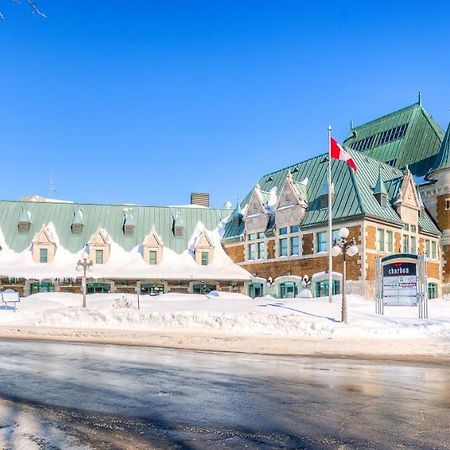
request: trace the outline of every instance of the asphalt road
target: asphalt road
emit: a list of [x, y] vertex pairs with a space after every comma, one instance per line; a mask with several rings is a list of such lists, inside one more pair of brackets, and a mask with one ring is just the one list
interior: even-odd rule
[[51, 449], [88, 448], [111, 449], [184, 448], [304, 448], [313, 449], [408, 448], [441, 449], [450, 448], [450, 369], [447, 365], [337, 359], [229, 354], [121, 346], [11, 341], [0, 341], [0, 449]]

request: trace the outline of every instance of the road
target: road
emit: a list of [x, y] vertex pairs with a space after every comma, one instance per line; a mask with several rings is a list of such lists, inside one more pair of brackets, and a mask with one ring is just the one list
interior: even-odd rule
[[197, 449], [208, 448], [305, 448], [309, 449], [412, 448], [450, 448], [450, 369], [447, 365], [298, 357], [281, 357], [225, 353], [217, 353], [121, 346], [12, 341], [0, 341], [0, 449], [78, 449], [83, 448], [122, 449], [175, 448]]

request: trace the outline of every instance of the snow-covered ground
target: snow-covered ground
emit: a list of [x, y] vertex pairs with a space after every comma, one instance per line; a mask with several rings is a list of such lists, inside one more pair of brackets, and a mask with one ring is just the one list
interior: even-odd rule
[[54, 293], [37, 294], [21, 299], [16, 311], [0, 309], [0, 327], [13, 326], [24, 326], [40, 328], [56, 328], [99, 329], [162, 332], [178, 331], [192, 333], [229, 334], [235, 336], [267, 336], [297, 338], [323, 338], [398, 339], [425, 338], [450, 339], [450, 301], [442, 300], [429, 301], [429, 320], [419, 320], [417, 307], [386, 307], [384, 317], [374, 313], [374, 303], [354, 295], [348, 295], [349, 325], [340, 323], [340, 296], [335, 297], [331, 305], [327, 298], [313, 299], [294, 299], [284, 300], [269, 298], [252, 299], [241, 294], [219, 293], [214, 292], [208, 295], [178, 294], [165, 294], [157, 297], [141, 296], [139, 311], [136, 295], [112, 294], [98, 294], [88, 295], [86, 310], [81, 307], [82, 297], [78, 294]]

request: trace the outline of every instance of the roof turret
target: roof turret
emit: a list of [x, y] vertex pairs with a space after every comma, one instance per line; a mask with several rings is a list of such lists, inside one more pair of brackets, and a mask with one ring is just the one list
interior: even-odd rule
[[428, 180], [430, 174], [439, 170], [450, 168], [450, 122], [449, 124], [446, 133], [440, 147], [440, 149], [433, 164], [433, 165], [426, 176]]

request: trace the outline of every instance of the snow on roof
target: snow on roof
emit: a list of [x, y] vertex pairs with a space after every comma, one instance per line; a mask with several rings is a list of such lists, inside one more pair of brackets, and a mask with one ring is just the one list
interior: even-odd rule
[[[206, 229], [199, 221], [191, 237], [189, 248], [180, 254], [165, 246], [162, 259], [158, 265], [147, 265], [142, 258], [142, 245], [137, 245], [130, 251], [125, 250], [111, 239], [106, 230], [99, 227], [98, 231], [106, 233], [110, 246], [110, 257], [107, 263], [98, 265], [94, 264], [90, 277], [94, 279], [164, 279], [193, 280], [197, 279], [230, 280], [250, 280], [251, 275], [231, 260], [222, 247], [218, 228], [212, 231]], [[75, 270], [85, 246], [75, 253], [69, 251], [61, 245], [53, 224], [49, 223], [47, 227], [57, 245], [54, 259], [46, 264], [36, 263], [32, 260], [31, 245], [18, 253], [10, 249], [6, 243], [3, 234], [0, 229], [0, 244], [2, 248], [0, 252], [0, 276], [40, 280], [45, 279], [77, 278], [81, 275]], [[203, 232], [207, 232], [209, 237], [215, 248], [214, 257], [211, 263], [207, 265], [198, 265], [189, 250]]]
[[20, 201], [32, 202], [49, 203], [73, 203], [75, 202], [71, 201], [56, 199], [48, 198], [38, 195], [33, 195], [29, 196], [25, 196], [20, 198]]

